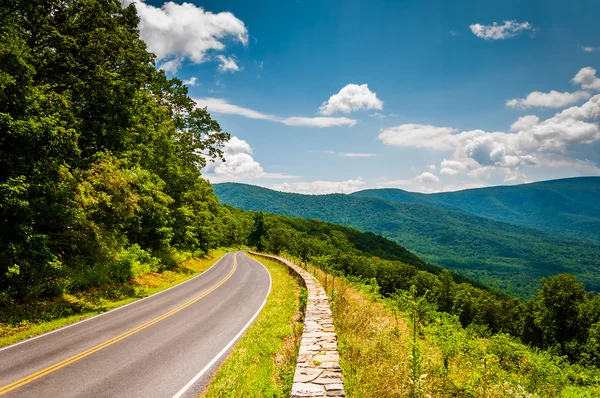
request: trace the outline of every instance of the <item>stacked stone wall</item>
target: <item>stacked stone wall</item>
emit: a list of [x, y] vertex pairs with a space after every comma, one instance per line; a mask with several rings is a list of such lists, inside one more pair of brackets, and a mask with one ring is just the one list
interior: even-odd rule
[[303, 333], [298, 356], [291, 394], [291, 398], [322, 397], [345, 397], [342, 374], [340, 366], [336, 335], [328, 298], [321, 284], [310, 273], [288, 260], [275, 256], [250, 252], [253, 254], [274, 260], [290, 268], [303, 282], [306, 287], [308, 294]]

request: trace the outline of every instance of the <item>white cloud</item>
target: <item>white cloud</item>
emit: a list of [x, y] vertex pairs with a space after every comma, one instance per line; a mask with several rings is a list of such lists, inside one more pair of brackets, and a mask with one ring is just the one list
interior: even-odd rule
[[360, 158], [372, 157], [377, 156], [376, 154], [368, 153], [364, 153], [346, 152], [326, 151], [325, 152], [325, 153], [339, 156], [343, 157]]
[[372, 118], [377, 118], [381, 120], [385, 118], [385, 115], [381, 113], [377, 112], [367, 115]]
[[268, 120], [291, 126], [324, 127], [346, 126], [353, 127], [357, 122], [356, 120], [344, 117], [294, 117], [282, 118], [274, 115], [266, 114], [247, 108], [228, 103], [227, 101], [217, 98], [208, 97], [194, 99], [197, 105], [202, 108], [207, 107], [209, 113], [238, 115], [254, 119]]
[[177, 4], [170, 1], [163, 4], [160, 8], [149, 5], [142, 1], [120, 0], [123, 6], [134, 3], [140, 19], [139, 27], [140, 36], [145, 42], [149, 50], [157, 56], [157, 62], [165, 61], [160, 66], [167, 71], [166, 67], [172, 72], [178, 69], [184, 59], [197, 64], [205, 62], [210, 58], [206, 55], [212, 51], [221, 51], [225, 49], [227, 40], [235, 40], [247, 46], [248, 40], [248, 32], [244, 23], [230, 12], [212, 13], [190, 3]]
[[595, 47], [579, 45], [579, 49], [580, 48], [584, 51], [589, 53], [599, 51], [600, 49], [600, 47]]
[[435, 164], [431, 164], [426, 167], [431, 171], [435, 171], [437, 168]]
[[227, 57], [223, 55], [218, 55], [217, 58], [218, 59], [220, 64], [219, 65], [218, 70], [220, 73], [231, 72], [237, 72], [241, 70], [241, 69], [237, 64], [237, 60], [233, 57]]
[[262, 166], [253, 157], [253, 151], [250, 145], [246, 141], [234, 136], [223, 146], [224, 162], [218, 159], [213, 162], [208, 162], [205, 168], [202, 170], [204, 177], [214, 183], [228, 181], [245, 181], [259, 179], [274, 179], [295, 178], [297, 177], [276, 173], [269, 173], [265, 172]]
[[449, 33], [450, 35], [455, 37], [460, 35], [458, 31], [454, 30], [450, 30]]
[[471, 31], [478, 37], [487, 40], [500, 40], [513, 37], [525, 31], [535, 31], [535, 29], [529, 22], [518, 22], [515, 20], [511, 20], [503, 22], [502, 26], [495, 22], [491, 25], [474, 24], [470, 25]]
[[210, 113], [238, 115], [254, 119], [259, 119], [276, 121], [277, 117], [273, 115], [264, 114], [254, 110], [231, 104], [224, 100], [217, 98], [208, 97], [206, 98], [198, 98], [194, 100], [199, 107], [207, 107]]
[[365, 183], [360, 177], [356, 179], [351, 179], [344, 181], [324, 181], [300, 182], [277, 184], [271, 185], [269, 188], [285, 192], [293, 192], [305, 194], [319, 194], [342, 193], [351, 193], [360, 190]]
[[541, 107], [556, 108], [563, 107], [570, 104], [578, 102], [581, 100], [590, 98], [591, 95], [585, 91], [577, 91], [572, 93], [566, 92], [563, 93], [553, 90], [548, 93], [545, 93], [537, 91], [530, 93], [525, 99], [512, 99], [507, 101], [505, 105], [512, 107], [526, 108], [533, 107]]
[[600, 90], [600, 78], [596, 77], [596, 70], [591, 67], [585, 67], [580, 70], [575, 76], [572, 80], [573, 83], [581, 85], [582, 89]]
[[412, 147], [429, 148], [439, 150], [450, 150], [454, 147], [450, 134], [458, 130], [446, 127], [437, 127], [429, 125], [411, 124], [404, 124], [398, 126], [382, 129], [378, 137], [384, 144], [393, 146], [406, 147]]
[[423, 184], [434, 183], [440, 183], [440, 178], [434, 174], [430, 172], [423, 172], [423, 173], [415, 177], [414, 180], [415, 183]]
[[191, 77], [190, 79], [186, 79], [182, 81], [183, 84], [187, 86], [195, 86], [199, 83], [197, 83], [197, 78], [195, 77]]
[[481, 130], [465, 131], [458, 133], [453, 128], [416, 125], [402, 125], [383, 130], [379, 137], [385, 144], [406, 147], [428, 148], [442, 151], [454, 150], [452, 157], [441, 162], [439, 174], [446, 175], [466, 174], [477, 177], [481, 177], [499, 172], [504, 174], [505, 180], [524, 179], [521, 169], [526, 166], [544, 166], [555, 167], [557, 161], [573, 162], [579, 160], [573, 147], [600, 142], [600, 125], [597, 120], [600, 115], [600, 95], [596, 95], [582, 105], [568, 108], [541, 122], [536, 116], [529, 115], [518, 119], [511, 127], [512, 133], [498, 132], [488, 132]]
[[337, 112], [349, 113], [353, 111], [364, 109], [370, 109], [383, 110], [383, 101], [378, 99], [375, 92], [370, 91], [367, 84], [358, 85], [356, 84], [349, 84], [341, 89], [340, 92], [331, 96], [328, 101], [324, 102], [319, 109], [319, 113], [326, 115], [330, 115]]
[[182, 62], [182, 58], [177, 57], [164, 62], [163, 62], [158, 65], [159, 69], [161, 69], [169, 73], [174, 73], [178, 71], [181, 66]]
[[356, 120], [344, 117], [289, 117], [286, 118], [275, 120], [289, 126], [298, 126], [317, 127], [321, 128], [324, 127], [347, 126], [352, 127], [358, 122]]
[[528, 130], [539, 123], [539, 117], [534, 115], [523, 116], [518, 118], [510, 127], [510, 132], [516, 132], [524, 130]]

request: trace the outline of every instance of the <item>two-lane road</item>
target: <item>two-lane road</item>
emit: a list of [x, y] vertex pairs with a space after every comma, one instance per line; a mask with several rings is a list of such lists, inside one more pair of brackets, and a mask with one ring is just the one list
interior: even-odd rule
[[262, 309], [271, 288], [271, 277], [263, 265], [240, 252], [227, 254], [207, 271], [181, 284], [157, 294], [92, 318], [0, 350], [0, 397], [180, 397], [197, 396], [204, 388], [229, 350]]

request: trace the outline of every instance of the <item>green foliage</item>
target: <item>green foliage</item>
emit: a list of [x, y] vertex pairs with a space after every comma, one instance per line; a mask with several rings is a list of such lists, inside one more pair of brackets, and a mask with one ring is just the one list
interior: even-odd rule
[[459, 210], [472, 214], [518, 225], [539, 229], [543, 231], [577, 238], [600, 239], [600, 206], [597, 199], [600, 194], [600, 177], [578, 177], [511, 186], [501, 186], [431, 194], [424, 194], [404, 191], [399, 189], [373, 189], [356, 192], [351, 195], [366, 197], [375, 197], [394, 202], [425, 204], [439, 208]]
[[200, 169], [209, 161], [222, 156], [221, 147], [230, 138], [203, 108], [198, 110], [179, 79], [169, 79], [154, 67], [154, 57], [139, 37], [136, 9], [132, 4], [124, 9], [118, 0], [40, 0], [28, 1], [16, 0], [0, 3], [0, 253], [0, 289], [8, 298], [21, 300], [60, 293], [112, 281], [119, 282], [160, 267], [158, 259], [175, 249], [200, 253], [223, 244], [242, 244], [245, 238], [228, 210], [220, 207], [210, 185], [200, 177]]
[[[278, 192], [250, 185], [226, 183], [214, 185], [214, 189], [221, 202], [247, 210], [283, 214], [290, 216], [321, 220], [353, 227], [363, 231], [379, 234], [409, 249], [427, 261], [444, 267], [487, 285], [521, 298], [531, 297], [535, 295], [540, 278], [566, 272], [576, 275], [589, 290], [600, 292], [600, 275], [598, 271], [600, 252], [600, 243], [596, 241], [579, 239], [541, 232], [535, 229], [510, 224], [468, 213], [457, 209], [426, 202], [412, 203], [408, 200], [396, 202], [368, 196], [335, 194], [327, 195], [306, 195]], [[576, 203], [585, 202], [587, 207], [597, 206], [592, 198], [598, 198], [598, 177], [589, 183], [579, 185], [582, 192], [587, 185], [588, 192], [570, 206], [571, 211], [576, 211]], [[574, 217], [571, 224], [588, 231], [598, 231], [598, 222], [580, 223]], [[563, 210], [557, 209], [545, 213], [541, 218], [552, 219]], [[578, 197], [577, 193], [569, 190], [574, 183], [561, 190], [572, 199]], [[387, 258], [384, 250], [377, 254], [375, 246], [370, 252], [382, 258]], [[540, 198], [540, 202], [552, 209], [552, 201]], [[411, 253], [407, 253], [401, 261], [412, 264], [408, 259]], [[518, 214], [527, 213], [529, 208], [521, 208]], [[431, 195], [420, 195], [425, 199], [433, 200]], [[516, 192], [511, 195], [516, 201], [520, 194]], [[494, 201], [493, 196], [481, 204]], [[533, 189], [528, 184], [522, 189]], [[475, 194], [480, 190], [464, 192]], [[553, 193], [551, 199], [559, 194]]]

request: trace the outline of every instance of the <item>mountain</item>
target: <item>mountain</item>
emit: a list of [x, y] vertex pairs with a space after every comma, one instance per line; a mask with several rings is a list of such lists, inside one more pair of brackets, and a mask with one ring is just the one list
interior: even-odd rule
[[589, 290], [600, 291], [600, 243], [589, 240], [579, 240], [546, 234], [535, 229], [518, 226], [465, 212], [416, 203], [401, 203], [368, 196], [338, 194], [322, 195], [307, 195], [279, 192], [256, 186], [232, 183], [214, 184], [213, 188], [221, 203], [247, 210], [261, 211], [303, 218], [315, 218], [325, 221], [350, 226], [361, 230], [379, 234], [400, 244], [430, 262], [447, 268], [483, 283], [520, 297], [529, 297], [535, 293], [541, 277], [565, 272], [576, 274]]
[[372, 189], [355, 192], [352, 196], [375, 197], [394, 202], [424, 204], [444, 209], [455, 209], [495, 220], [538, 229], [547, 232], [577, 238], [600, 240], [600, 177], [580, 177], [509, 186], [502, 186], [472, 189], [454, 192], [427, 194], [409, 192], [399, 189]]

